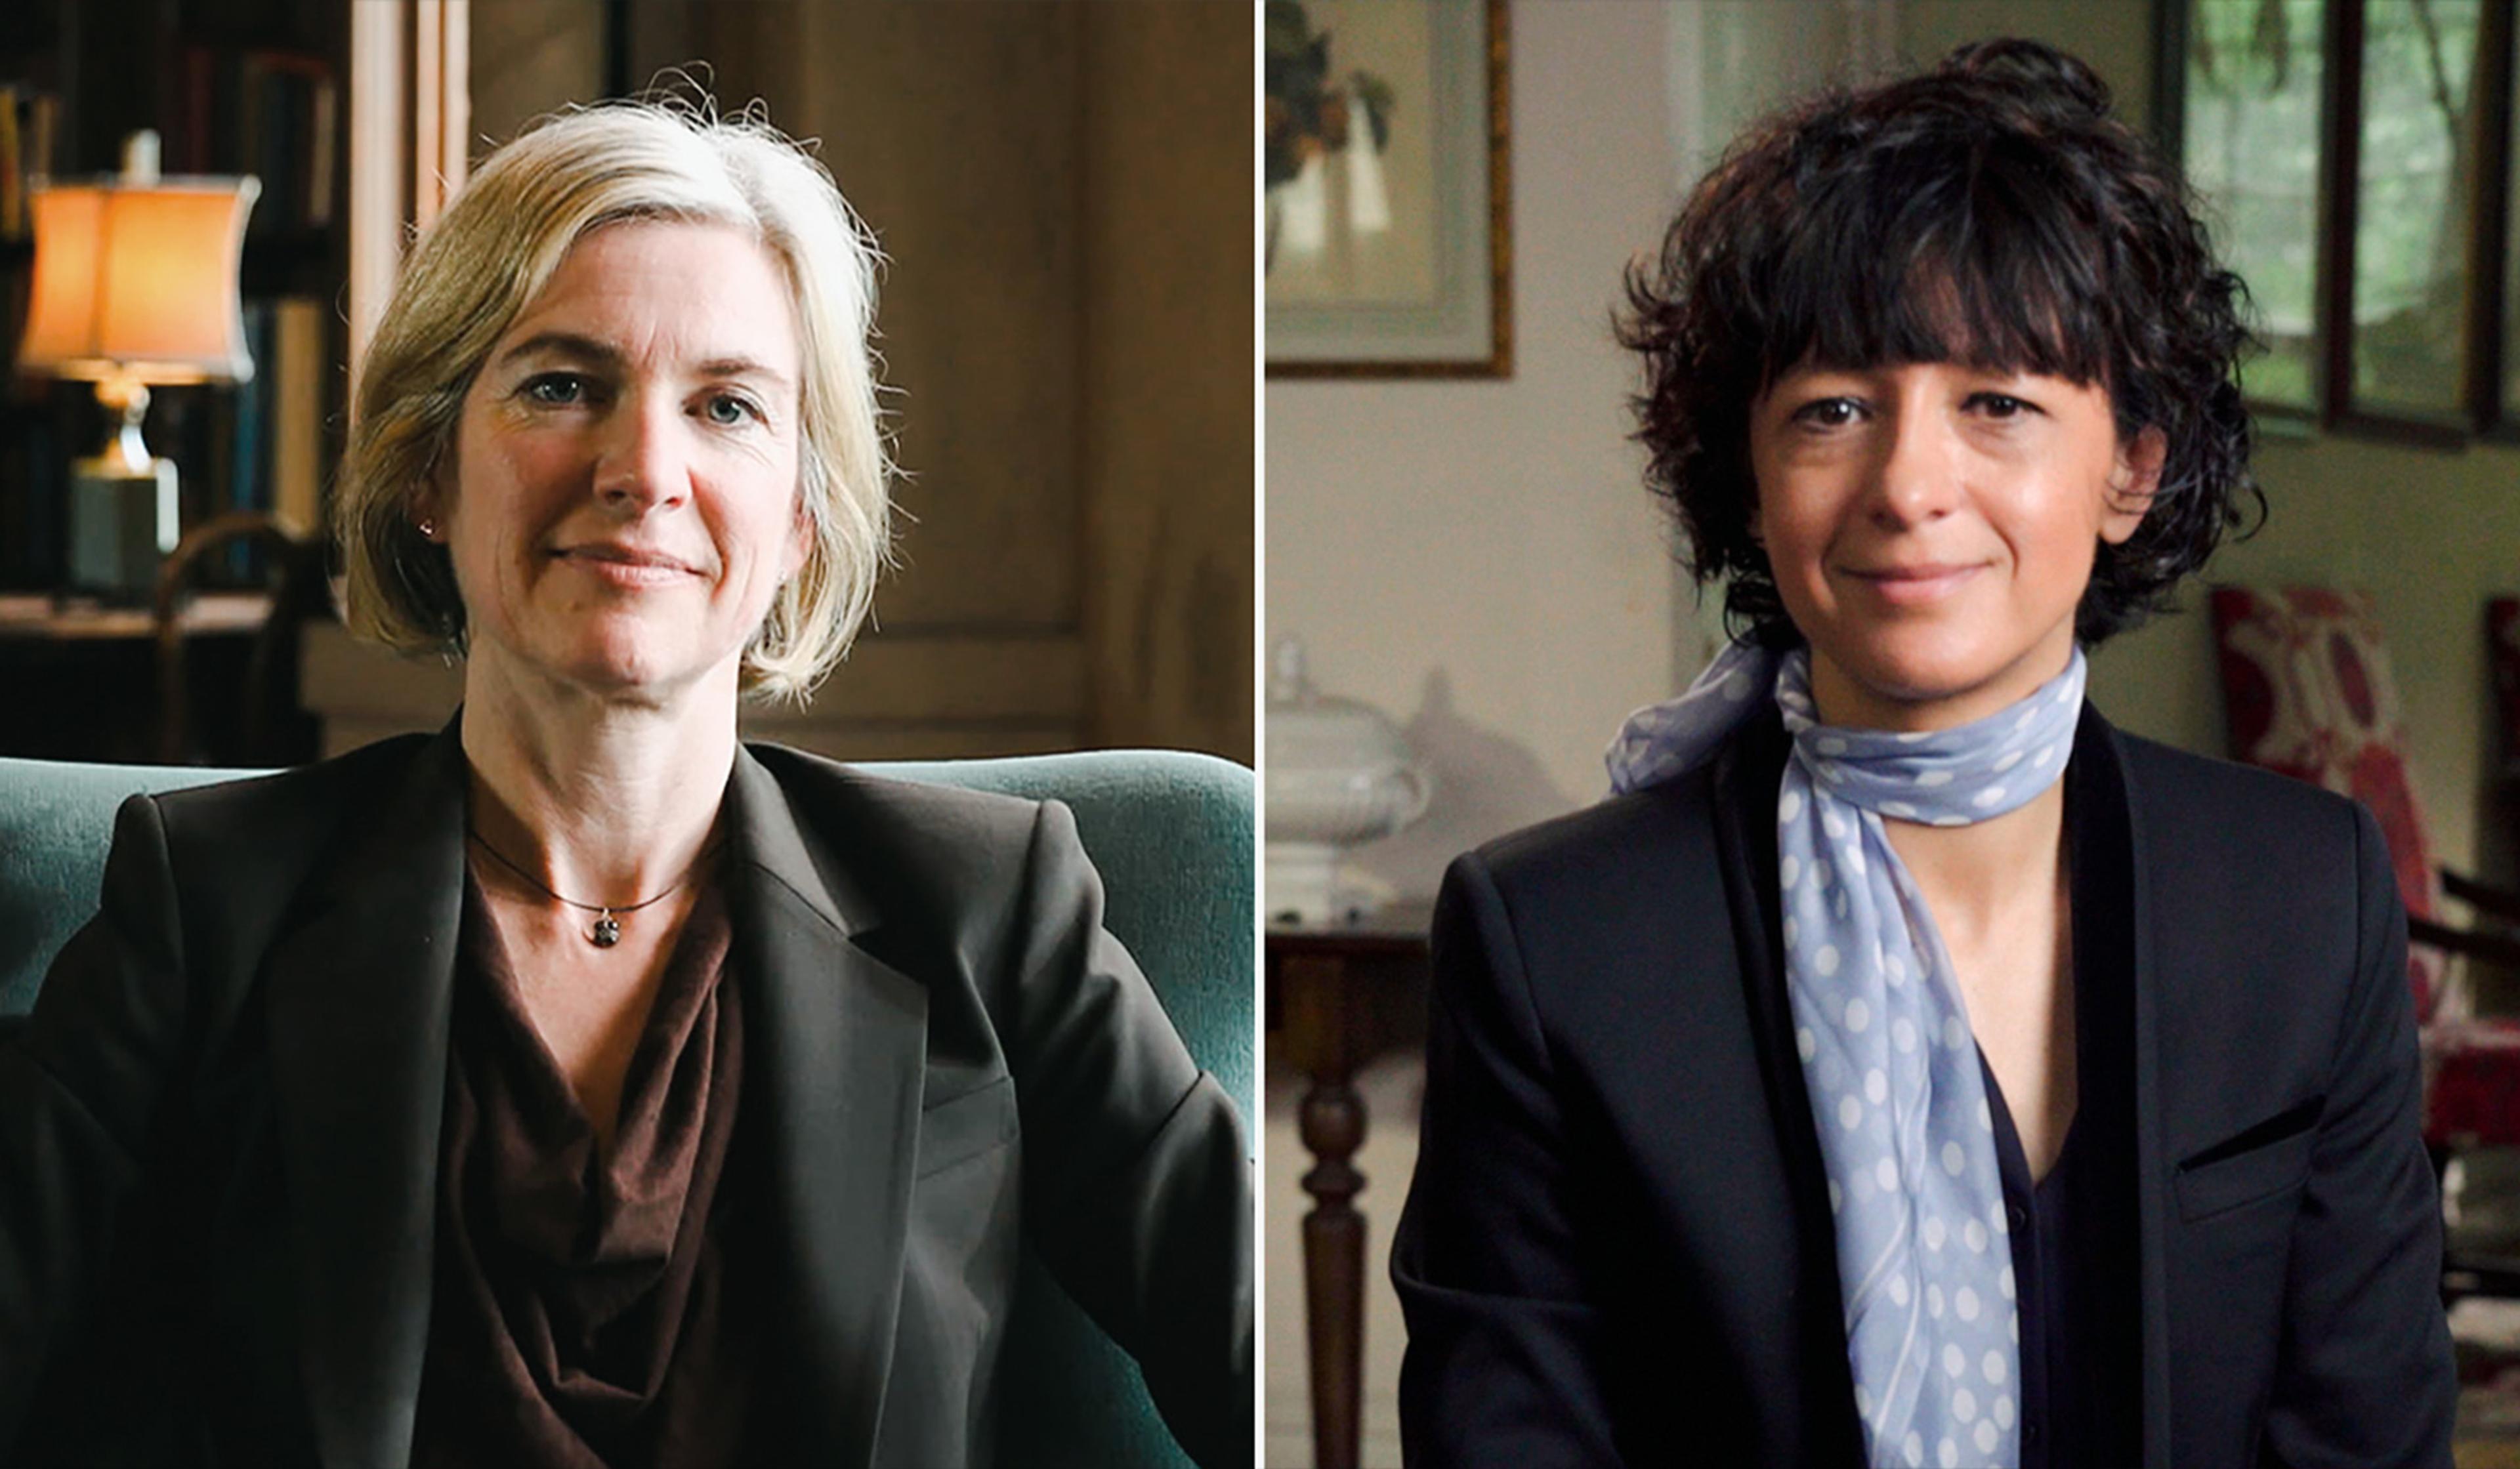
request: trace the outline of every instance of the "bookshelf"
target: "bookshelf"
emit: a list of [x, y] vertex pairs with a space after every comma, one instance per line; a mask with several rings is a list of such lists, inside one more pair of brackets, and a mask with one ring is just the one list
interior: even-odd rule
[[[308, 532], [320, 522], [327, 467], [338, 461], [346, 407], [342, 299], [347, 268], [347, 57], [352, 0], [13, 0], [0, 7], [0, 351], [17, 352], [33, 252], [20, 200], [35, 177], [88, 177], [113, 171], [124, 136], [143, 127], [158, 132], [167, 174], [254, 174], [263, 188], [248, 224], [241, 277], [245, 325], [256, 374], [248, 383], [158, 388], [146, 429], [152, 448], [180, 466], [186, 528], [235, 508], [275, 512]], [[69, 459], [93, 452], [108, 428], [88, 384], [21, 377], [12, 359], [0, 396], [0, 594], [43, 594], [58, 587], [63, 570], [62, 512]], [[239, 586], [259, 582], [261, 569], [243, 552], [207, 579]]]
[[109, 427], [90, 384], [24, 376], [16, 369], [34, 254], [22, 200], [36, 180], [91, 178], [115, 171], [125, 136], [144, 128], [158, 132], [166, 174], [255, 175], [262, 189], [248, 222], [241, 271], [244, 324], [256, 372], [248, 382], [155, 388], [145, 433], [153, 450], [178, 464], [186, 531], [235, 509], [273, 511], [305, 532], [317, 528], [347, 418], [345, 293], [349, 256], [350, 34], [363, 9], [408, 22], [414, 0], [0, 0], [0, 754], [140, 761], [160, 758], [161, 679], [180, 666], [195, 756], [251, 764], [313, 754], [244, 737], [264, 653], [277, 643], [260, 629], [272, 606], [259, 552], [244, 546], [219, 554], [189, 581], [207, 593], [174, 619], [180, 664], [170, 664], [147, 613], [62, 601], [68, 464], [102, 445]]

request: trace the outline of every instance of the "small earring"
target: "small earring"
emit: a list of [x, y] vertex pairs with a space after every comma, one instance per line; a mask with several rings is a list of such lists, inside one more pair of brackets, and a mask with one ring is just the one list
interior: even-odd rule
[[417, 522], [417, 528], [420, 534], [426, 539], [434, 541], [436, 534], [436, 526], [433, 519], [424, 518]]

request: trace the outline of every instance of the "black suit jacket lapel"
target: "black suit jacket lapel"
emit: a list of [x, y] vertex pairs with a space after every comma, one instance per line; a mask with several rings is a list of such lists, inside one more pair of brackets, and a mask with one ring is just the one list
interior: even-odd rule
[[2135, 780], [2115, 729], [2088, 702], [2078, 729], [2075, 761], [2089, 763], [2101, 778], [2091, 789], [2122, 799], [2130, 841], [2130, 951], [2134, 991], [2133, 1052], [2143, 1455], [2145, 1464], [2163, 1469], [2171, 1463], [2170, 1373], [2165, 1256], [2168, 1207], [2158, 1043], [2159, 988], [2164, 978], [2155, 959], [2143, 793]]
[[1838, 1444], [1847, 1459], [1862, 1457], [1862, 1428], [1855, 1414], [1832, 1215], [1827, 1203], [1825, 1170], [1799, 1054], [1781, 962], [1781, 906], [1778, 883], [1777, 799], [1789, 747], [1780, 720], [1771, 708], [1724, 744], [1712, 769], [1716, 829], [1742, 985], [1778, 1147], [1794, 1204], [1794, 1313], [1802, 1371], [1793, 1387], [1807, 1395], [1796, 1415], [1806, 1422], [1828, 1424], [1814, 1435], [1816, 1445]]
[[317, 1445], [325, 1463], [340, 1466], [398, 1463], [408, 1458], [428, 1323], [438, 1140], [442, 1112], [452, 970], [464, 868], [465, 765], [452, 724], [384, 788], [362, 833], [309, 895], [302, 921], [273, 947], [266, 970], [270, 1061], [288, 1190], [300, 1358]]
[[[1798, 1054], [1781, 966], [1780, 910], [1776, 878], [1775, 796], [1788, 748], [1779, 721], [1770, 712], [1725, 744], [1713, 769], [1717, 829], [1747, 1007], [1796, 1209], [1795, 1230], [1801, 1254], [1798, 1317], [1806, 1354], [1804, 1382], [1820, 1402], [1845, 1404], [1846, 1430], [1861, 1437], [1852, 1415], [1852, 1378], [1845, 1352], [1834, 1232], [1825, 1198], [1825, 1168]], [[2089, 789], [2095, 798], [2124, 801], [2133, 852], [2130, 922], [2135, 995], [2134, 1048], [2144, 1461], [2157, 1467], [2170, 1463], [2170, 1390], [2164, 1246], [2167, 1203], [2157, 1045], [2159, 968], [2152, 940], [2142, 792], [2133, 782], [2114, 728], [2088, 703], [2079, 724], [2074, 759], [2098, 768]]]
[[746, 1007], [746, 1105], [765, 1109], [764, 1151], [779, 1259], [789, 1272], [791, 1297], [782, 1305], [792, 1337], [798, 1442], [791, 1456], [857, 1466], [873, 1460], [894, 1345], [925, 1065], [926, 989], [866, 951], [856, 941], [878, 926], [877, 908], [841, 865], [807, 841], [775, 776], [741, 749], [731, 784], [727, 898]]
[[[1847, 1404], [1849, 1430], [1861, 1434], [1851, 1415], [1852, 1382], [1845, 1356], [1833, 1228], [1825, 1202], [1825, 1174], [1798, 1056], [1791, 1046], [1792, 1022], [1781, 970], [1774, 799], [1786, 749], [1781, 728], [1772, 713], [1727, 743], [1716, 770], [1718, 831], [1749, 1004], [1773, 1115], [1779, 1119], [1779, 1145], [1793, 1186], [1803, 1262], [1801, 1321], [1809, 1354], [1804, 1381], [1825, 1401]], [[2132, 855], [2129, 916], [2134, 993], [2133, 1050], [2144, 1461], [2157, 1469], [2172, 1461], [2165, 1248], [2168, 1201], [2157, 1035], [2161, 974], [2153, 939], [2143, 791], [2134, 782], [2116, 730], [2088, 703], [2078, 727], [2074, 758], [2090, 798], [2123, 802]]]
[[[266, 972], [271, 1066], [289, 1189], [301, 1358], [317, 1445], [328, 1465], [386, 1464], [408, 1458], [427, 1340], [432, 1280], [436, 1169], [465, 855], [466, 769], [456, 724], [449, 724], [380, 795], [376, 815], [302, 905], [303, 917], [273, 948]], [[793, 1346], [800, 1453], [851, 1466], [872, 1461], [895, 1335], [924, 1070], [926, 990], [854, 942], [877, 928], [877, 909], [834, 860], [807, 843], [774, 776], [740, 749], [730, 788], [727, 894], [748, 1021], [747, 1106], [759, 1108], [774, 1229], [791, 1291], [779, 1305]]]

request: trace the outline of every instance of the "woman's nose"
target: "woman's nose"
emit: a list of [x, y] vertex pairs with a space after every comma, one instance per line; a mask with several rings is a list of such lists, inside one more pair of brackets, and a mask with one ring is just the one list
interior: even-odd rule
[[1901, 411], [1881, 433], [1869, 499], [1871, 514], [1887, 528], [1906, 528], [1926, 523], [1952, 512], [1958, 503], [1961, 473], [1959, 443], [1949, 425], [1930, 413]]
[[648, 394], [629, 394], [605, 424], [594, 483], [598, 500], [609, 510], [635, 514], [681, 502], [688, 494], [689, 467], [679, 411]]

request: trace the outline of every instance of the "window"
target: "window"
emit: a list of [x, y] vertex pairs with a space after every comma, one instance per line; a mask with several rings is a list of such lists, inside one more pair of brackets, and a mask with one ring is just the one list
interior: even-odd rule
[[2249, 283], [2269, 354], [2248, 368], [2243, 388], [2260, 410], [2366, 432], [2451, 442], [2472, 433], [2520, 433], [2520, 354], [2507, 349], [2520, 330], [2504, 302], [2520, 303], [2520, 260], [2513, 259], [2509, 185], [2514, 0], [2169, 0], [2162, 11], [2167, 36], [2178, 40], [2164, 108], [2225, 260]]

